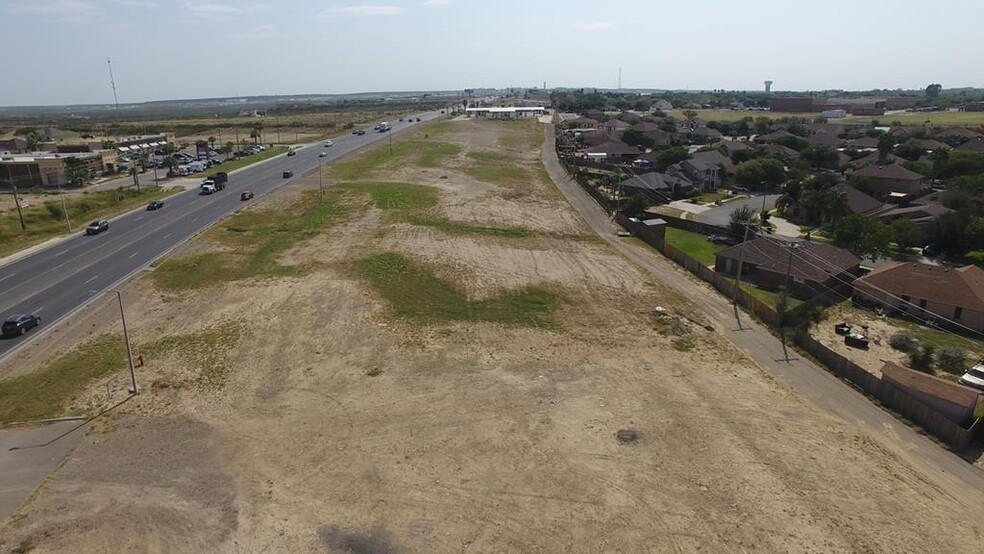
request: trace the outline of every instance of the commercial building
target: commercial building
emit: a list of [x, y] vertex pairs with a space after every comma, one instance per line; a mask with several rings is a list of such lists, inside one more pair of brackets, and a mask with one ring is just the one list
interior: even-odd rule
[[0, 157], [0, 187], [9, 189], [13, 185], [20, 189], [36, 187], [50, 187], [65, 186], [69, 184], [65, 160], [69, 158], [82, 159], [92, 176], [101, 175], [111, 170], [116, 160], [116, 152], [111, 150], [67, 154], [43, 152], [5, 156]]
[[478, 117], [490, 119], [517, 119], [522, 118], [537, 117], [546, 113], [546, 108], [542, 107], [474, 107], [465, 109], [467, 117]]

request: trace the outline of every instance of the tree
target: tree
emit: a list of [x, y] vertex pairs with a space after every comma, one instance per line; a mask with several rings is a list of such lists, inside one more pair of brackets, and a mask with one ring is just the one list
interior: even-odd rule
[[896, 144], [895, 137], [888, 133], [881, 133], [878, 139], [878, 143], [879, 161], [883, 163], [887, 158], [888, 154], [892, 152]]
[[214, 151], [215, 148], [215, 144], [216, 140], [217, 140], [215, 136], [209, 136], [207, 140], [210, 146]]
[[890, 249], [890, 243], [892, 236], [891, 228], [877, 220], [858, 214], [853, 214], [842, 218], [833, 227], [834, 244], [839, 247], [846, 248], [856, 255], [862, 257], [872, 257], [887, 254]]
[[933, 172], [935, 176], [939, 176], [942, 168], [949, 159], [949, 149], [943, 148], [936, 148], [929, 156], [933, 163]]
[[656, 169], [661, 172], [665, 171], [669, 166], [691, 158], [691, 156], [684, 147], [673, 147], [661, 151], [657, 157]]
[[652, 137], [648, 136], [641, 131], [631, 129], [624, 132], [621, 137], [622, 142], [630, 146], [640, 146], [646, 148], [650, 148], [655, 145], [655, 141]]
[[32, 131], [26, 135], [25, 140], [27, 144], [27, 149], [32, 152], [39, 150], [41, 145], [44, 141], [43, 137], [35, 131]]
[[932, 369], [935, 351], [935, 347], [931, 344], [927, 344], [915, 349], [909, 353], [909, 362], [913, 369], [932, 374]]
[[916, 161], [925, 154], [926, 150], [918, 144], [917, 140], [910, 140], [895, 147], [894, 152], [895, 155], [911, 161]]
[[697, 118], [698, 114], [696, 111], [692, 110], [686, 110], [682, 112], [682, 114], [687, 120], [691, 122]]
[[759, 186], [764, 185], [767, 189], [772, 190], [786, 180], [786, 169], [780, 161], [772, 158], [763, 158], [752, 160], [747, 162], [737, 169], [735, 178], [737, 182], [744, 185], [755, 186]]
[[235, 147], [234, 143], [232, 141], [228, 141], [222, 146], [220, 151], [224, 156], [227, 161], [230, 154], [234, 151]]
[[902, 218], [894, 220], [891, 225], [894, 242], [901, 248], [906, 248], [915, 247], [923, 245], [925, 238], [925, 234], [921, 227], [911, 220]]
[[259, 121], [252, 123], [251, 127], [250, 138], [252, 138], [255, 145], [262, 137], [263, 123]]
[[972, 249], [968, 239], [970, 238], [966, 232], [970, 219], [966, 213], [956, 212], [949, 212], [941, 215], [932, 221], [928, 229], [928, 242], [938, 247], [943, 253], [955, 256], [960, 256]]
[[749, 160], [754, 159], [758, 157], [758, 151], [751, 149], [747, 149], [745, 150], [736, 150], [731, 153], [730, 157], [733, 163], [737, 165]]
[[730, 220], [729, 227], [733, 235], [738, 236], [744, 236], [746, 228], [754, 229], [758, 227], [760, 220], [758, 212], [749, 206], [742, 206], [732, 211], [730, 215]]
[[942, 90], [942, 84], [934, 83], [927, 86], [925, 92], [926, 96], [932, 99], [938, 98]]
[[828, 146], [821, 145], [819, 146], [813, 146], [803, 149], [800, 153], [801, 158], [806, 161], [814, 168], [821, 168], [835, 170], [839, 169], [840, 163], [838, 153], [836, 150]]
[[114, 150], [118, 148], [117, 142], [111, 139], [106, 139], [101, 142], [101, 146], [103, 150]]
[[66, 175], [66, 180], [70, 185], [77, 186], [84, 186], [91, 176], [87, 163], [82, 159], [73, 156], [64, 159], [64, 164]]
[[775, 141], [776, 143], [787, 147], [799, 152], [809, 147], [809, 142], [804, 138], [796, 136], [785, 136]]
[[966, 371], [967, 352], [961, 348], [955, 347], [944, 347], [939, 352], [937, 359], [937, 364], [939, 368], [950, 373], [960, 374]]

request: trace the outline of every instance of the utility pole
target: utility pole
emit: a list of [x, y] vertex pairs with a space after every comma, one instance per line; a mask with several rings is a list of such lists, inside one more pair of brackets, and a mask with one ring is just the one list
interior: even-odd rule
[[781, 302], [782, 312], [780, 315], [780, 334], [785, 362], [790, 363], [786, 342], [785, 329], [787, 306], [787, 296], [790, 284], [790, 279], [791, 265], [793, 257], [794, 244], [790, 244], [787, 265]]
[[63, 211], [65, 215], [65, 218], [69, 232], [72, 232], [72, 227], [67, 209], [66, 203], [64, 198], [64, 194], [59, 183], [55, 186], [57, 186], [59, 192], [59, 196], [61, 200]]
[[13, 192], [15, 203], [20, 221], [20, 223], [22, 230], [26, 230], [26, 226], [24, 220], [20, 203], [17, 194], [17, 189], [16, 184], [13, 183], [13, 180], [11, 180], [11, 184]]
[[741, 281], [741, 277], [743, 266], [743, 256], [745, 245], [748, 239], [749, 225], [746, 223], [743, 238], [739, 251], [739, 255], [737, 271], [737, 276], [732, 301], [739, 330], [743, 330], [742, 327], [737, 306], [737, 298], [739, 293]]
[[131, 387], [129, 391], [131, 395], [136, 395], [138, 392], [135, 376], [135, 371], [130, 343], [126, 324], [121, 292], [117, 290], [118, 299], [121, 315], [128, 360], [131, 379]]
[[107, 57], [107, 62], [109, 70], [109, 74], [110, 76], [112, 89], [114, 96], [115, 108], [118, 112], [119, 108], [117, 93], [115, 85], [115, 81], [113, 75], [111, 63], [111, 59]]
[[320, 198], [323, 202], [324, 198], [324, 193], [322, 173], [322, 162], [319, 158], [319, 190]]

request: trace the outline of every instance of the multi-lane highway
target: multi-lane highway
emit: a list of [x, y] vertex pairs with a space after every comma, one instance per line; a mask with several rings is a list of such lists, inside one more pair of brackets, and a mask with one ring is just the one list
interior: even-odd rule
[[[386, 134], [367, 130], [366, 135], [347, 135], [334, 140], [334, 145], [326, 148], [319, 142], [298, 150], [295, 156], [282, 155], [232, 173], [225, 190], [204, 197], [194, 189], [166, 198], [164, 208], [156, 211], [137, 210], [112, 220], [109, 231], [93, 236], [79, 234], [45, 249], [0, 267], [0, 320], [14, 313], [37, 313], [42, 319], [42, 325], [21, 337], [0, 340], [0, 361], [30, 340], [42, 340], [46, 329], [149, 264], [179, 244], [241, 207], [240, 191], [253, 191], [257, 199], [286, 184], [324, 163], [380, 140], [391, 140], [390, 135], [417, 124], [415, 118], [427, 121], [440, 116], [436, 111], [414, 115], [404, 122], [392, 122], [392, 130]], [[289, 169], [294, 172], [295, 178], [284, 179], [281, 174]], [[326, 151], [326, 158], [318, 157], [321, 151]]]

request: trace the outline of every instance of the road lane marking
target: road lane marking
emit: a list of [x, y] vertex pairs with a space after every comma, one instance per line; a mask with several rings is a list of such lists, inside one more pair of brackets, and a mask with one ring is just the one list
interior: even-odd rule
[[173, 233], [169, 233], [165, 235], [161, 238], [165, 239], [171, 236], [172, 234]]
[[2, 278], [0, 278], [0, 282], [4, 281], [16, 275], [16, 273], [12, 273], [12, 274], [6, 276]]
[[66, 250], [63, 250], [54, 254], [54, 257], [57, 257], [62, 255], [69, 251], [69, 249], [64, 249]]
[[83, 283], [87, 285], [99, 277], [96, 275], [91, 278]]
[[195, 217], [197, 218], [192, 219], [190, 222], [190, 223], [194, 223], [198, 221], [199, 218]]
[[139, 252], [135, 252], [129, 256], [128, 259], [131, 259], [139, 254]]

